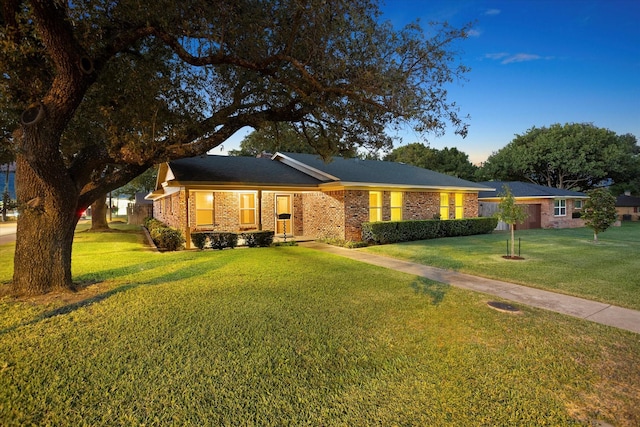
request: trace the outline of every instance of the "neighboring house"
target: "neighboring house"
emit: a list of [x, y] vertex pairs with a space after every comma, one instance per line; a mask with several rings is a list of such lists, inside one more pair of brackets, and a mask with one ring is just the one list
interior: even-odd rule
[[[480, 183], [481, 185], [494, 187], [494, 191], [483, 191], [479, 192], [480, 216], [490, 216], [497, 211], [502, 194], [504, 184], [509, 187], [517, 204], [521, 204], [526, 206], [528, 217], [523, 224], [517, 224], [516, 229], [555, 228], [572, 228], [584, 226], [584, 221], [578, 217], [585, 200], [589, 198], [585, 193], [522, 182], [489, 181]], [[508, 229], [504, 223], [498, 223], [498, 229]]]
[[627, 191], [625, 194], [617, 197], [616, 200], [616, 211], [619, 216], [619, 219], [624, 220], [631, 220], [636, 221], [640, 219], [640, 197], [634, 197], [630, 195]]
[[[160, 166], [155, 190], [145, 197], [154, 203], [154, 218], [183, 231], [190, 247], [190, 233], [200, 230], [235, 231], [258, 230], [274, 230], [278, 236], [286, 230], [287, 235], [311, 238], [330, 237], [356, 241], [361, 241], [361, 223], [369, 221], [432, 219], [439, 216], [443, 219], [478, 217], [478, 192], [493, 188], [421, 168], [399, 163], [354, 159], [333, 158], [328, 164], [314, 155], [277, 153], [270, 158], [203, 156], [172, 161]], [[291, 214], [288, 220], [277, 219], [280, 214]]]

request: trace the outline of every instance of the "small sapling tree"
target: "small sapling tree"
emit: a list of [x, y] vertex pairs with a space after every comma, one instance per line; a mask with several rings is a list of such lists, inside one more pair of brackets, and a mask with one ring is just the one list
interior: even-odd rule
[[498, 207], [497, 216], [499, 220], [504, 222], [509, 225], [511, 237], [510, 257], [515, 259], [515, 224], [524, 222], [528, 215], [522, 205], [517, 205], [514, 197], [508, 185], [503, 185], [503, 192], [501, 196], [501, 200]]
[[581, 216], [585, 221], [585, 225], [594, 231], [594, 242], [598, 244], [598, 234], [604, 231], [616, 221], [617, 217], [615, 206], [615, 198], [607, 189], [599, 188], [587, 192], [589, 199], [585, 202]]

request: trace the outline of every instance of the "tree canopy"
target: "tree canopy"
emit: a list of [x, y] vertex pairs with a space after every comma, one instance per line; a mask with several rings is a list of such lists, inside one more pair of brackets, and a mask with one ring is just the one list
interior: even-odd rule
[[446, 147], [441, 150], [428, 147], [421, 143], [411, 143], [394, 149], [384, 157], [384, 160], [405, 163], [458, 177], [462, 179], [472, 180], [478, 168], [469, 161], [468, 155], [454, 147], [450, 148]]
[[537, 184], [552, 187], [584, 191], [604, 184], [630, 182], [640, 169], [640, 152], [635, 135], [618, 135], [612, 131], [586, 123], [570, 123], [563, 125], [557, 124], [540, 128], [533, 127], [521, 135], [517, 135], [508, 145], [491, 155], [481, 169], [487, 179], [529, 181]]
[[598, 243], [598, 234], [609, 228], [617, 219], [617, 214], [615, 206], [616, 200], [614, 196], [606, 189], [602, 188], [587, 191], [588, 198], [583, 207], [581, 216], [584, 220], [586, 226], [594, 231], [594, 242]]
[[229, 150], [229, 156], [250, 156], [254, 157], [262, 153], [288, 152], [313, 154], [319, 152], [325, 153], [325, 156], [336, 155], [343, 157], [355, 157], [357, 148], [353, 146], [347, 147], [341, 145], [339, 139], [334, 139], [333, 135], [325, 135], [319, 128], [297, 127], [285, 122], [277, 122], [275, 123], [268, 123], [247, 135], [241, 142], [239, 150]]
[[160, 161], [205, 154], [245, 126], [257, 128], [266, 122], [290, 122], [297, 127], [311, 126], [333, 137], [342, 146], [388, 147], [389, 141], [384, 132], [391, 125], [409, 122], [419, 132], [442, 134], [449, 124], [464, 137], [468, 128], [455, 103], [447, 99], [446, 84], [463, 77], [468, 69], [458, 62], [456, 42], [466, 37], [469, 26], [457, 29], [444, 24], [434, 25], [425, 33], [417, 23], [398, 30], [381, 20], [376, 0], [290, 0], [277, 2], [185, 0], [181, 2], [158, 0], [152, 6], [136, 0], [108, 1], [6, 0], [0, 13], [0, 96], [7, 113], [0, 115], [2, 131], [11, 135], [9, 144], [17, 156], [17, 194], [20, 213], [18, 224], [13, 286], [16, 293], [40, 293], [59, 288], [71, 288], [71, 249], [74, 229], [81, 212], [101, 195], [119, 187]]

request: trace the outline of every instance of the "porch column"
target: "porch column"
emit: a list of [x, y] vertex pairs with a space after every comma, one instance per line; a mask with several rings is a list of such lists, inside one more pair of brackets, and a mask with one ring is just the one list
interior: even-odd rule
[[258, 219], [258, 230], [262, 231], [262, 190], [258, 190], [257, 195], [257, 201], [258, 207], [257, 205], [258, 216], [257, 221]]
[[190, 196], [188, 188], [185, 188], [184, 194], [185, 198], [185, 223], [184, 227], [185, 227], [184, 231], [185, 239], [185, 249], [191, 249], [190, 227], [189, 212], [190, 207], [189, 198]]

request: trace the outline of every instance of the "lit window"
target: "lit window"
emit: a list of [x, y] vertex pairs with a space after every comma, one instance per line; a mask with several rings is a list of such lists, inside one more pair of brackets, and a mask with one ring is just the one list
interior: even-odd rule
[[464, 195], [461, 193], [456, 193], [455, 196], [455, 217], [456, 219], [460, 219], [464, 218]]
[[196, 202], [196, 226], [201, 226], [208, 225], [212, 226], [214, 223], [214, 205], [213, 200], [214, 198], [213, 193], [203, 192], [195, 192]]
[[403, 203], [403, 192], [390, 192], [390, 203], [391, 217], [391, 221], [401, 221], [403, 218], [403, 213], [402, 209]]
[[382, 221], [382, 192], [376, 191], [369, 191], [369, 212], [370, 216], [369, 220], [372, 222]]
[[447, 193], [440, 193], [440, 219], [444, 220], [449, 219], [449, 194]]
[[241, 193], [240, 196], [240, 225], [256, 225], [256, 209], [255, 194], [251, 193]]
[[566, 216], [566, 200], [562, 199], [555, 199], [554, 202], [554, 216]]

